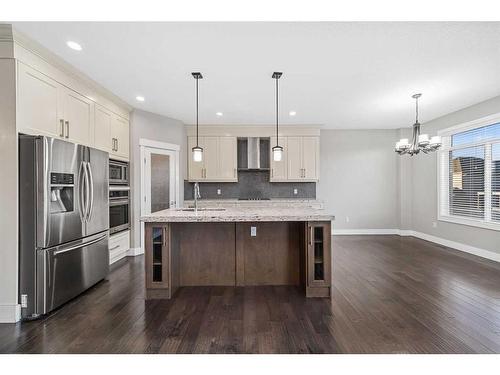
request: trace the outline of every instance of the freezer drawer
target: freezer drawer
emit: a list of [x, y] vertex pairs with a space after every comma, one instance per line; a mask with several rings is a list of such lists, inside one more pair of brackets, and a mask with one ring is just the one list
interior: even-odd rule
[[109, 253], [108, 249], [109, 233], [105, 232], [63, 245], [56, 247], [37, 251], [37, 303], [41, 310], [37, 315], [46, 313], [68, 301], [107, 276], [109, 269]]

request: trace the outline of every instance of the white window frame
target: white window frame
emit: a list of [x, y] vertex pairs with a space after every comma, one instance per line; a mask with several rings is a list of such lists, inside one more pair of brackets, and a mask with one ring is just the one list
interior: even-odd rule
[[[500, 223], [485, 220], [491, 219], [491, 183], [486, 183], [486, 181], [491, 180], [491, 171], [492, 167], [491, 152], [491, 144], [500, 142], [500, 138], [497, 138], [482, 142], [467, 144], [462, 147], [466, 148], [485, 145], [485, 219], [478, 219], [462, 217], [447, 214], [442, 212], [443, 207], [449, 208], [449, 188], [448, 184], [449, 178], [449, 153], [451, 146], [451, 136], [458, 133], [486, 126], [495, 124], [500, 122], [500, 113], [499, 113], [457, 125], [438, 131], [438, 135], [442, 137], [443, 144], [442, 149], [438, 150], [437, 161], [437, 195], [438, 199], [437, 210], [437, 220], [465, 225], [500, 231]], [[443, 179], [443, 174], [446, 174], [447, 178]], [[444, 180], [446, 185], [441, 185]], [[443, 194], [444, 190], [448, 193]], [[440, 162], [444, 159], [443, 163]]]

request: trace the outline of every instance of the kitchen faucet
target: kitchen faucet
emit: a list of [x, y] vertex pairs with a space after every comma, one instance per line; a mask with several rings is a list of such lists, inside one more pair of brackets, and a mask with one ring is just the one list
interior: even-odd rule
[[201, 198], [199, 187], [199, 183], [197, 182], [195, 182], [194, 185], [194, 196], [195, 212], [197, 212], [198, 208], [198, 199], [202, 199]]

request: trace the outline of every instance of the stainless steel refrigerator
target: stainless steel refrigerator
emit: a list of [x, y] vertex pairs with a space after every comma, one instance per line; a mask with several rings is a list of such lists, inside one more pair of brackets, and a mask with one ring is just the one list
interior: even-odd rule
[[108, 249], [109, 223], [108, 205], [109, 195], [108, 177], [109, 171], [109, 158], [108, 153], [88, 147], [44, 136], [19, 135], [19, 265], [19, 298], [23, 318], [34, 318], [47, 313], [71, 299], [106, 277], [109, 269], [109, 253]]

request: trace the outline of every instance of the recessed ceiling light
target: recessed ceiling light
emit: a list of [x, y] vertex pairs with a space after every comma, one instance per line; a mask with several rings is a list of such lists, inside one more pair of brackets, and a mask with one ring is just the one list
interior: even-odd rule
[[140, 102], [144, 102], [145, 100], [146, 99], [142, 96], [136, 96], [136, 100]]
[[295, 116], [297, 114], [296, 111], [290, 111], [289, 114], [291, 116]]
[[224, 115], [223, 114], [222, 112], [216, 112], [216, 115], [220, 117]]
[[77, 51], [81, 51], [82, 50], [82, 46], [78, 43], [74, 41], [67, 41], [67, 46], [72, 49]]

